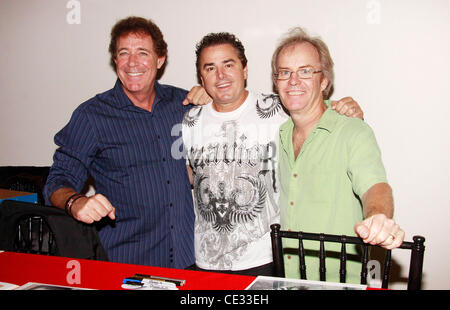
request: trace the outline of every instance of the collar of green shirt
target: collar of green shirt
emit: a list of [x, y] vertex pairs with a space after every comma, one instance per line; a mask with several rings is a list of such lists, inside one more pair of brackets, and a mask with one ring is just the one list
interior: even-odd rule
[[[324, 113], [319, 121], [313, 129], [312, 132], [318, 129], [322, 129], [327, 131], [331, 133], [336, 125], [336, 119], [333, 114], [335, 111], [330, 108], [330, 100], [325, 100], [325, 104], [329, 107]], [[279, 132], [280, 136], [280, 142], [283, 148], [286, 149], [287, 143], [291, 141], [292, 137], [292, 132], [294, 125], [292, 118], [289, 118], [280, 128]]]

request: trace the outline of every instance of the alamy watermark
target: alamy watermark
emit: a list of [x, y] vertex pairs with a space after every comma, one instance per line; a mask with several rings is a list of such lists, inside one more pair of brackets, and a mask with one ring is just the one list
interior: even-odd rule
[[377, 260], [369, 260], [367, 266], [368, 274], [367, 278], [368, 284], [371, 287], [377, 288], [381, 287], [381, 265], [379, 261]]
[[66, 13], [66, 22], [71, 25], [76, 24], [81, 24], [81, 5], [80, 1], [74, 0], [69, 0], [66, 5], [66, 8], [70, 10]]
[[75, 260], [71, 260], [67, 262], [66, 267], [69, 271], [66, 276], [66, 281], [69, 285], [80, 284], [81, 284], [81, 265], [79, 261]]
[[368, 0], [366, 4], [367, 13], [366, 20], [367, 24], [377, 25], [381, 23], [381, 5], [379, 0]]

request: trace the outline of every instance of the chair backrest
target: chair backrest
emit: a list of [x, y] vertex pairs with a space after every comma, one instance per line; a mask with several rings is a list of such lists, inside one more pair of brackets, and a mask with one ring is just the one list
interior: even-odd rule
[[37, 215], [25, 215], [18, 220], [16, 228], [14, 246], [13, 250], [16, 252], [45, 255], [56, 255], [57, 251], [57, 247], [54, 234], [44, 217]]
[[5, 200], [0, 203], [0, 250], [60, 256], [75, 258], [102, 260], [107, 261], [108, 258], [99, 238], [95, 225], [91, 225], [80, 222], [67, 215], [64, 211], [53, 207], [30, 203], [10, 200]]
[[[271, 227], [271, 232], [272, 248], [275, 272], [275, 276], [285, 277], [283, 251], [282, 238], [298, 239], [299, 243], [298, 249], [300, 276], [301, 279], [306, 279], [305, 251], [303, 244], [303, 240], [311, 240], [319, 242], [319, 272], [321, 281], [326, 281], [325, 274], [325, 259], [326, 257], [325, 242], [337, 243], [341, 244], [340, 259], [340, 267], [339, 274], [341, 283], [345, 283], [346, 273], [346, 244], [354, 244], [363, 246], [361, 277], [360, 284], [367, 284], [367, 278], [368, 270], [367, 266], [369, 259], [369, 248], [374, 246], [363, 242], [361, 238], [351, 236], [310, 233], [304, 232], [282, 231], [279, 224], [273, 224]], [[409, 269], [408, 286], [408, 290], [417, 290], [421, 289], [423, 261], [425, 246], [424, 247], [425, 238], [421, 236], [413, 236], [414, 242], [403, 242], [399, 248], [411, 250], [411, 256]], [[391, 250], [386, 250], [382, 280], [382, 288], [388, 288], [391, 264]]]

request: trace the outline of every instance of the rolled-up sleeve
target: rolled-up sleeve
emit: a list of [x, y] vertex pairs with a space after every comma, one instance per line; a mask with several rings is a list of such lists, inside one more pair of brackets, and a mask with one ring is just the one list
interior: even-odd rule
[[54, 142], [58, 147], [53, 158], [53, 162], [43, 193], [46, 205], [51, 205], [50, 198], [53, 193], [60, 188], [69, 187], [74, 189], [79, 192], [83, 188], [88, 176], [88, 169], [95, 155], [96, 150], [96, 141], [95, 134], [89, 122], [87, 114], [79, 107], [73, 114], [68, 124], [59, 132], [55, 136]]

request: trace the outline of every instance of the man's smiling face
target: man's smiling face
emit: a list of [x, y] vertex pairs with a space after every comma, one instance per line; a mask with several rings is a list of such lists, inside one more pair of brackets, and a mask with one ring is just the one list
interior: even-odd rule
[[201, 52], [200, 61], [200, 73], [203, 86], [208, 93], [213, 99], [213, 104], [215, 109], [220, 112], [225, 112], [234, 110], [240, 106], [245, 100], [247, 95], [245, 88], [245, 82], [247, 78], [247, 67], [244, 68], [239, 58], [237, 50], [230, 44], [219, 44], [207, 47]]
[[115, 61], [116, 65], [116, 72], [118, 77], [122, 83], [125, 92], [129, 95], [143, 95], [147, 94], [152, 90], [156, 77], [157, 71], [161, 68], [165, 61], [165, 57], [160, 57], [156, 54], [151, 36], [149, 35], [137, 33], [129, 33], [119, 38], [117, 44], [117, 48]]

